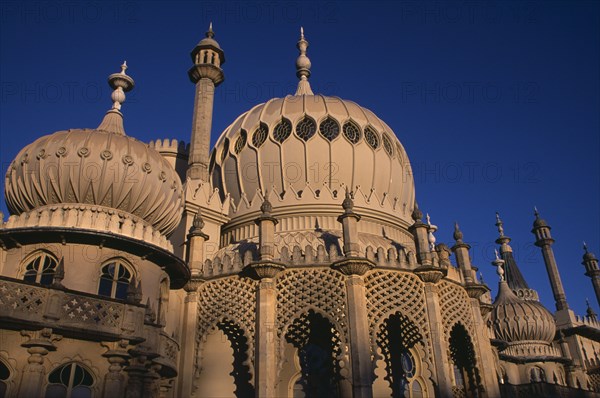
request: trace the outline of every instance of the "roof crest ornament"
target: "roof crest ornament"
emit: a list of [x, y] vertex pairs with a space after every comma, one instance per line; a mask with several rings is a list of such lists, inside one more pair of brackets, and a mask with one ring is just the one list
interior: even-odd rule
[[296, 61], [296, 75], [300, 80], [298, 84], [297, 90], [295, 94], [296, 96], [305, 95], [314, 95], [310, 86], [308, 79], [311, 73], [310, 71], [311, 65], [310, 59], [306, 55], [307, 50], [309, 43], [305, 40], [303, 28], [302, 26], [300, 29], [300, 38], [297, 43], [297, 47], [300, 53]]
[[500, 238], [501, 237], [505, 236], [504, 235], [503, 223], [500, 217], [499, 212], [496, 212], [496, 223], [495, 225], [497, 226]]
[[114, 90], [111, 96], [113, 103], [112, 107], [105, 115], [101, 123], [96, 130], [98, 130], [125, 135], [123, 124], [123, 116], [120, 110], [126, 98], [125, 93], [131, 91], [134, 87], [135, 84], [133, 79], [125, 73], [127, 66], [126, 61], [123, 61], [120, 72], [111, 74], [108, 79], [109, 86]]

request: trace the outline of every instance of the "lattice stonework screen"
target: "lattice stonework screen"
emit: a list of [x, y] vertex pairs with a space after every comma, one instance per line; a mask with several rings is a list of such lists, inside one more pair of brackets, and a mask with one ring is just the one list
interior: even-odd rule
[[[256, 293], [256, 286], [257, 282], [249, 278], [241, 278], [236, 276], [203, 283], [198, 290], [198, 308], [199, 314], [196, 348], [196, 370], [198, 369], [200, 354], [200, 342], [212, 328], [216, 327], [219, 322], [235, 323], [244, 334], [247, 340], [248, 348], [247, 356], [252, 364], [254, 357], [255, 325]], [[249, 371], [253, 372], [253, 365]]]
[[445, 281], [441, 281], [438, 285], [439, 289], [440, 307], [443, 320], [443, 327], [446, 340], [448, 341], [452, 327], [460, 321], [465, 327], [473, 339], [475, 335], [470, 303], [470, 299], [464, 289], [452, 283]]
[[282, 273], [277, 279], [277, 333], [280, 339], [286, 328], [297, 318], [310, 309], [325, 315], [338, 329], [342, 343], [347, 341], [348, 332], [347, 319], [346, 296], [344, 277], [338, 272], [331, 269], [313, 269], [291, 270]]
[[372, 351], [376, 353], [377, 338], [376, 334], [380, 329], [382, 323], [393, 314], [398, 313], [406, 317], [418, 327], [425, 347], [427, 356], [424, 360], [431, 364], [432, 353], [431, 340], [427, 320], [427, 315], [423, 291], [423, 284], [419, 278], [413, 274], [390, 271], [375, 271], [365, 276], [365, 283], [367, 291], [367, 306], [371, 336]]

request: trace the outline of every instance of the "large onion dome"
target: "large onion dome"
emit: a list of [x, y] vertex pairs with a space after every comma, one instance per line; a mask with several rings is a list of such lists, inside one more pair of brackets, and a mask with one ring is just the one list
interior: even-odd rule
[[297, 75], [300, 80], [296, 94], [273, 99], [254, 107], [237, 118], [220, 136], [211, 155], [210, 170], [212, 183], [225, 196], [229, 194], [234, 204], [236, 217], [244, 214], [249, 207], [243, 205], [257, 198], [257, 192], [272, 192], [280, 197], [297, 197], [294, 209], [309, 205], [308, 196], [318, 197], [320, 210], [325, 211], [330, 207], [337, 213], [345, 190], [358, 191], [368, 198], [369, 205], [363, 213], [378, 209], [379, 217], [406, 225], [413, 224], [410, 216], [414, 201], [414, 180], [406, 151], [391, 128], [371, 111], [353, 102], [334, 97], [313, 94], [308, 81], [311, 65], [306, 53], [307, 42], [302, 35], [298, 44], [300, 55], [296, 63]]
[[492, 327], [497, 338], [508, 343], [515, 343], [533, 341], [540, 342], [551, 343], [555, 335], [555, 323], [552, 315], [540, 302], [533, 300], [523, 300], [517, 297], [505, 281], [499, 283], [499, 292], [493, 304], [493, 308], [491, 315]]
[[70, 204], [97, 209], [107, 208], [122, 211], [143, 220], [163, 234], [170, 234], [180, 222], [183, 201], [181, 181], [174, 169], [159, 153], [142, 142], [125, 135], [120, 107], [125, 98], [124, 92], [133, 88], [133, 80], [125, 74], [125, 63], [121, 72], [109, 76], [109, 83], [114, 90], [112, 97], [114, 104], [97, 129], [75, 129], [57, 132], [40, 138], [21, 150], [8, 169], [5, 184], [5, 194], [7, 205], [11, 213], [16, 215], [46, 206]]

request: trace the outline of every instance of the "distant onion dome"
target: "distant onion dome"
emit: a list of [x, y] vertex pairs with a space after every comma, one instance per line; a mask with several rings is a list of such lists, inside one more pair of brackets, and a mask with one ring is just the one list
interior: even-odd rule
[[183, 204], [181, 180], [169, 163], [156, 151], [140, 141], [125, 135], [120, 107], [125, 98], [125, 93], [134, 87], [133, 79], [125, 74], [127, 66], [123, 63], [121, 72], [109, 76], [109, 83], [114, 90], [112, 95], [113, 107], [107, 113], [98, 129], [72, 129], [41, 137], [21, 150], [8, 169], [5, 182], [5, 198], [11, 214], [20, 214], [46, 205], [67, 204], [77, 204], [90, 205], [121, 210], [143, 219], [165, 235], [171, 233], [179, 223]]
[[529, 300], [522, 300], [516, 296], [505, 281], [499, 283], [499, 292], [493, 304], [493, 308], [491, 315], [492, 327], [497, 338], [508, 343], [531, 342], [540, 342], [551, 343], [555, 335], [555, 324], [553, 316], [542, 304], [537, 301]]
[[[410, 216], [415, 197], [414, 181], [407, 153], [392, 129], [371, 111], [351, 101], [320, 95], [314, 95], [308, 82], [311, 64], [306, 54], [307, 43], [302, 32], [298, 46], [300, 53], [296, 63], [297, 75], [300, 80], [296, 94], [270, 100], [253, 108], [239, 116], [221, 135], [212, 151], [209, 169], [213, 186], [219, 189], [223, 196], [230, 195], [236, 207], [236, 217], [244, 213], [244, 200], [251, 201], [255, 199], [258, 191], [271, 191], [279, 196], [308, 194], [306, 186], [317, 195], [326, 189], [339, 193], [334, 199], [329, 199], [337, 212], [346, 187], [355, 192], [359, 186], [362, 193], [373, 198], [373, 202], [387, 203], [384, 217], [391, 215], [412, 224]], [[302, 207], [302, 199], [296, 204]]]

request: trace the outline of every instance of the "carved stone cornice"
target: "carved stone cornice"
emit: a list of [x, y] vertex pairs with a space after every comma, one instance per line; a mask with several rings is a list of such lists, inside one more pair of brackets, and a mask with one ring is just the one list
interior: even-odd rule
[[205, 281], [201, 276], [197, 275], [192, 275], [189, 281], [184, 285], [184, 289], [188, 294], [197, 292], [197, 291], [201, 284], [205, 282]]
[[366, 258], [345, 258], [332, 264], [331, 267], [336, 270], [346, 275], [355, 275], [362, 276], [368, 271], [375, 267], [375, 263], [370, 260]]
[[447, 269], [443, 268], [428, 266], [422, 266], [414, 270], [414, 273], [424, 282], [428, 283], [437, 284], [441, 279], [447, 275]]
[[493, 305], [489, 303], [484, 303], [480, 302], [480, 310], [482, 317], [484, 317], [492, 311], [493, 307]]
[[282, 263], [271, 261], [257, 261], [259, 262], [254, 262], [248, 265], [246, 268], [252, 271], [253, 275], [258, 279], [273, 278], [287, 267]]
[[475, 283], [471, 282], [473, 283], [467, 283], [465, 287], [466, 290], [469, 297], [472, 298], [478, 299], [484, 294], [490, 291], [489, 287], [488, 286], [484, 284]]

